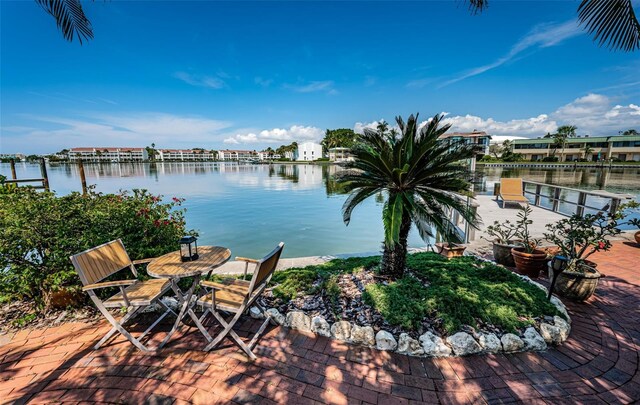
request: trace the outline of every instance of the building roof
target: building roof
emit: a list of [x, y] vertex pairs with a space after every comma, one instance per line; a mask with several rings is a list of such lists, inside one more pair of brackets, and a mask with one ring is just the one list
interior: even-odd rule
[[[635, 141], [640, 141], [640, 136], [625, 135], [603, 136], [590, 136], [581, 136], [573, 138], [568, 138], [567, 141], [568, 144], [589, 142], [612, 142]], [[554, 138], [538, 138], [532, 139], [528, 138], [526, 139], [521, 139], [513, 140], [514, 144], [544, 143], [554, 143]]]
[[230, 150], [226, 149], [228, 150], [221, 150], [218, 152], [229, 153], [248, 153], [253, 154], [257, 153], [256, 151], [246, 150]]

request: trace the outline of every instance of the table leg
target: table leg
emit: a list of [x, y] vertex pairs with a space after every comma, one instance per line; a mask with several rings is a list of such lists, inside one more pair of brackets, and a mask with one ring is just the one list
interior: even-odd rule
[[182, 319], [186, 314], [187, 310], [191, 311], [190, 307], [191, 303], [191, 298], [196, 287], [199, 283], [200, 277], [199, 275], [194, 277], [192, 285], [187, 292], [185, 297], [180, 290], [177, 284], [177, 280], [172, 278], [171, 281], [171, 288], [175, 293], [178, 301], [182, 303], [181, 309], [174, 324], [172, 328], [168, 334], [158, 347], [158, 349], [163, 348], [170, 339], [175, 332], [179, 329]]

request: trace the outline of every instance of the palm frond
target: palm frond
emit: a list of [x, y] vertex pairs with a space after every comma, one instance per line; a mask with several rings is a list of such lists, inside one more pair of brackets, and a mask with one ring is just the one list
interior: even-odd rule
[[93, 33], [91, 24], [84, 13], [82, 6], [79, 0], [35, 0], [44, 10], [55, 18], [57, 26], [61, 31], [65, 39], [72, 41], [76, 35], [81, 45], [84, 40], [93, 39]]
[[472, 14], [477, 14], [483, 11], [488, 8], [488, 0], [467, 0], [468, 2], [468, 7]]
[[350, 223], [351, 215], [353, 211], [359, 204], [379, 191], [379, 187], [361, 187], [354, 191], [353, 191], [345, 201], [342, 206], [343, 222], [347, 225]]
[[578, 17], [580, 25], [584, 25], [588, 33], [593, 35], [594, 41], [597, 41], [599, 46], [605, 46], [613, 50], [633, 51], [640, 48], [640, 25], [633, 9], [632, 0], [583, 0], [578, 8]]

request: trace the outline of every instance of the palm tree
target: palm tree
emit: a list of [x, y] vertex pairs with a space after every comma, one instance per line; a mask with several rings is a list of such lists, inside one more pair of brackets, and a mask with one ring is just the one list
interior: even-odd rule
[[564, 154], [565, 149], [568, 138], [575, 138], [576, 134], [577, 127], [572, 125], [564, 125], [559, 127], [554, 135], [553, 134], [554, 140], [555, 148], [562, 147], [561, 161], [566, 161], [566, 157]]
[[[606, 46], [613, 50], [621, 50], [628, 52], [640, 49], [640, 23], [636, 17], [631, 0], [581, 0], [577, 10], [579, 23], [587, 32], [593, 36], [593, 40], [598, 42], [598, 46]], [[472, 13], [476, 14], [488, 8], [489, 0], [468, 0], [469, 8]]]
[[584, 159], [588, 159], [588, 155], [592, 154], [594, 150], [588, 143], [586, 143], [584, 148], [582, 149], [584, 153]]
[[459, 241], [455, 226], [448, 218], [447, 211], [455, 210], [472, 225], [476, 226], [477, 218], [466, 206], [459, 194], [470, 189], [468, 169], [461, 162], [474, 156], [473, 145], [460, 142], [439, 142], [438, 138], [449, 129], [450, 125], [440, 125], [443, 115], [437, 115], [418, 131], [418, 116], [411, 115], [405, 123], [401, 117], [395, 118], [400, 130], [399, 135], [366, 129], [353, 150], [354, 161], [345, 163], [345, 170], [338, 174], [338, 180], [350, 194], [342, 208], [344, 222], [348, 225], [353, 211], [363, 201], [381, 193], [386, 196], [382, 216], [385, 231], [381, 269], [382, 274], [397, 278], [403, 276], [406, 260], [408, 234], [413, 222], [423, 240], [434, 236], [434, 230], [448, 241]]

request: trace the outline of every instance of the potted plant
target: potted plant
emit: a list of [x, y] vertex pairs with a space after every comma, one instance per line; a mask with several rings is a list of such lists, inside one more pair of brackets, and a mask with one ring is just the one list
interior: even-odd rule
[[496, 221], [491, 225], [486, 228], [486, 233], [494, 239], [486, 239], [492, 242], [492, 247], [494, 259], [497, 263], [505, 266], [514, 267], [515, 265], [513, 257], [511, 253], [511, 249], [522, 245], [520, 240], [515, 239], [518, 232], [517, 226], [508, 220], [502, 222]]
[[[628, 224], [634, 226], [639, 229], [639, 230], [635, 232], [634, 237], [637, 244], [640, 245], [640, 222], [640, 218], [633, 218], [626, 222], [621, 224], [622, 225]], [[631, 209], [636, 212], [639, 212], [638, 208], [640, 207], [640, 203], [635, 201], [631, 201], [620, 206], [620, 211], [621, 215], [619, 216], [624, 216], [623, 212], [627, 209]]]
[[[561, 295], [576, 301], [583, 301], [589, 298], [595, 291], [599, 280], [602, 276], [586, 258], [598, 251], [608, 251], [611, 247], [611, 243], [608, 238], [617, 235], [621, 232], [618, 228], [618, 219], [622, 218], [619, 210], [617, 214], [611, 215], [600, 212], [596, 214], [587, 214], [583, 216], [574, 215], [569, 218], [563, 219], [553, 224], [546, 224], [548, 232], [544, 234], [546, 239], [556, 245], [567, 262], [566, 269], [558, 275], [554, 290]], [[554, 277], [553, 268], [549, 266], [550, 280]]]
[[532, 211], [528, 205], [517, 214], [518, 218], [516, 225], [517, 230], [516, 237], [522, 241], [522, 245], [511, 249], [512, 254], [517, 272], [532, 278], [538, 278], [540, 272], [544, 269], [547, 262], [547, 254], [543, 249], [538, 249], [539, 240], [531, 237], [528, 226], [533, 222], [528, 218]]

